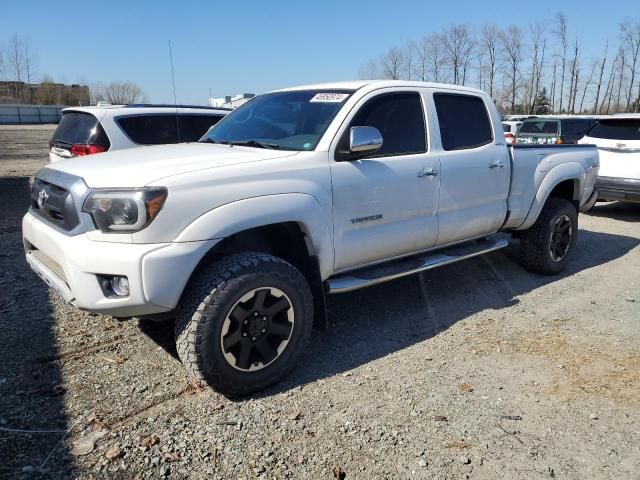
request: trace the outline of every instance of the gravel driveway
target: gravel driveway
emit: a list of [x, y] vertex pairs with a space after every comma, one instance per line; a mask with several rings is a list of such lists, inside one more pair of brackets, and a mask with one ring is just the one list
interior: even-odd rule
[[589, 215], [580, 215], [581, 234], [568, 270], [558, 277], [544, 277], [528, 273], [511, 260], [517, 242], [507, 250], [376, 287], [329, 298], [331, 329], [314, 334], [311, 346], [296, 370], [279, 385], [243, 401], [232, 401], [188, 381], [174, 350], [171, 324], [127, 321], [76, 311], [48, 292], [23, 259], [19, 221], [27, 208], [29, 179], [45, 162], [51, 127], [0, 127], [0, 478], [60, 478], [331, 479], [436, 478], [441, 479], [640, 478], [640, 206], [601, 203]]

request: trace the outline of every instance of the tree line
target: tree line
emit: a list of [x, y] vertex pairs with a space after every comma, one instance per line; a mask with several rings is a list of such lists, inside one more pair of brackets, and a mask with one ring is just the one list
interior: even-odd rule
[[503, 27], [488, 23], [478, 28], [465, 24], [453, 24], [437, 32], [432, 32], [403, 46], [392, 47], [385, 53], [365, 63], [360, 70], [360, 77], [367, 79], [398, 79], [450, 83], [477, 87], [487, 92], [494, 100], [502, 113], [537, 114], [559, 113], [578, 114], [607, 114], [621, 112], [640, 112], [640, 21], [625, 20], [619, 24], [618, 35], [614, 42], [606, 41], [599, 56], [586, 55], [577, 35], [570, 37], [567, 17], [559, 11], [551, 22], [538, 21], [530, 23], [525, 27], [513, 24]]
[[129, 81], [113, 81], [108, 83], [98, 82], [90, 85], [88, 95], [85, 89], [79, 88], [64, 88], [61, 84], [56, 82], [47, 74], [38, 75], [36, 69], [37, 64], [35, 53], [28, 41], [21, 38], [17, 35], [13, 35], [6, 45], [0, 45], [0, 103], [8, 103], [54, 105], [77, 105], [88, 102], [93, 105], [100, 101], [116, 104], [143, 103], [148, 101], [148, 97], [137, 84]]

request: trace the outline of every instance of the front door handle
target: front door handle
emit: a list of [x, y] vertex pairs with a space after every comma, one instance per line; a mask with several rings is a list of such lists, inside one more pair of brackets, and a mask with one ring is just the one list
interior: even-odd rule
[[418, 172], [416, 176], [420, 178], [430, 176], [436, 176], [439, 174], [438, 173], [435, 169], [431, 168], [428, 169], [424, 168]]
[[501, 161], [495, 161], [489, 164], [489, 168], [493, 169], [494, 168], [504, 168], [504, 163]]

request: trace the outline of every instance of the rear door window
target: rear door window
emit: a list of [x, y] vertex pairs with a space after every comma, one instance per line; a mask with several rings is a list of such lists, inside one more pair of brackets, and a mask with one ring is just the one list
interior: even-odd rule
[[491, 122], [486, 107], [482, 98], [476, 96], [444, 93], [435, 93], [434, 98], [438, 119], [443, 149], [447, 151], [474, 148], [488, 144], [493, 141]]
[[68, 149], [73, 145], [79, 144], [88, 145], [97, 145], [102, 146], [108, 149], [110, 145], [108, 138], [98, 120], [94, 115], [84, 112], [71, 112], [64, 113], [51, 139], [51, 146]]
[[179, 116], [180, 122], [180, 142], [193, 142], [197, 141], [204, 136], [205, 133], [222, 118], [222, 115], [210, 115], [188, 114], [182, 114]]
[[640, 140], [640, 119], [614, 119], [610, 120], [600, 120], [588, 133], [588, 137], [617, 140]]
[[116, 121], [127, 136], [134, 142], [138, 144], [148, 145], [169, 144], [178, 143], [178, 126], [176, 114], [157, 114], [155, 115], [136, 115], [132, 116], [118, 117]]

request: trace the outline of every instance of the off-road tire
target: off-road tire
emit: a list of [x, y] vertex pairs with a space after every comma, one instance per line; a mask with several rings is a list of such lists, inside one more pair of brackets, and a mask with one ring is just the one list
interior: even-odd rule
[[[554, 275], [565, 269], [568, 259], [577, 239], [578, 229], [578, 213], [574, 205], [566, 199], [553, 197], [548, 199], [535, 223], [529, 229], [519, 233], [520, 243], [520, 261], [524, 267], [533, 272], [548, 275]], [[557, 261], [552, 257], [550, 246], [554, 226], [557, 220], [566, 214], [571, 224], [572, 234], [568, 250], [561, 260]]]
[[[230, 397], [241, 397], [260, 390], [277, 382], [295, 366], [308, 343], [313, 325], [313, 300], [307, 280], [296, 268], [282, 259], [264, 253], [248, 252], [229, 255], [204, 268], [191, 279], [184, 292], [176, 312], [175, 336], [178, 355], [190, 374], [196, 379], [204, 382], [219, 392]], [[246, 293], [261, 287], [275, 288], [285, 293], [291, 303], [294, 319], [289, 341], [277, 358], [273, 362], [256, 371], [242, 371], [233, 367], [225, 357], [221, 343], [223, 325], [231, 310]]]

